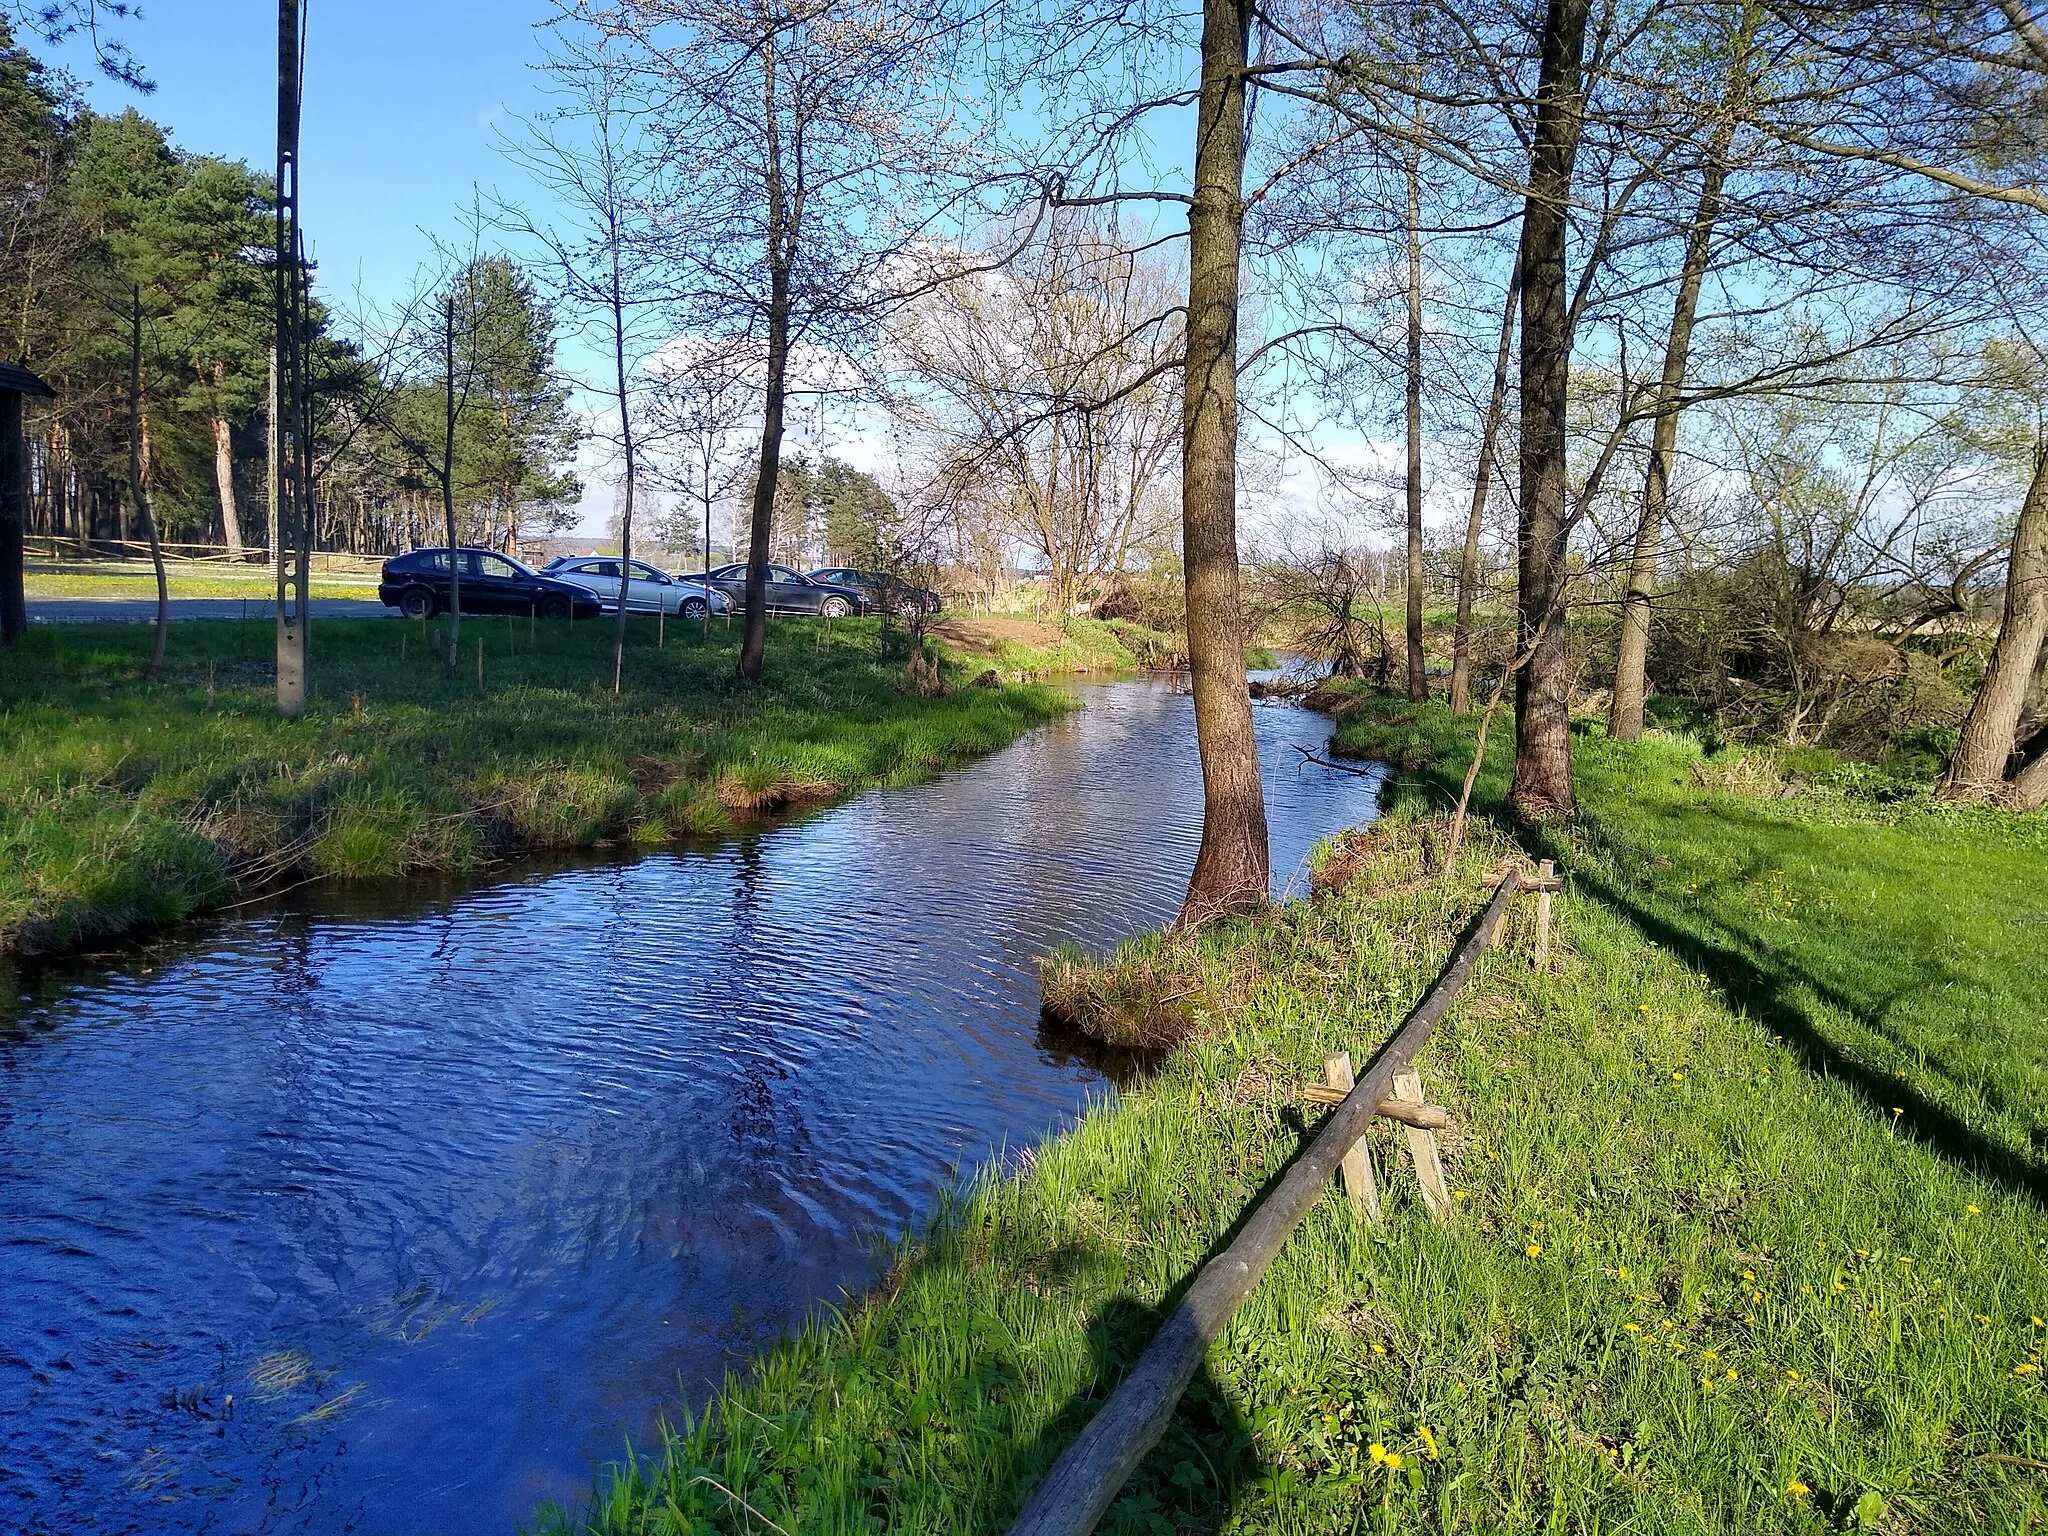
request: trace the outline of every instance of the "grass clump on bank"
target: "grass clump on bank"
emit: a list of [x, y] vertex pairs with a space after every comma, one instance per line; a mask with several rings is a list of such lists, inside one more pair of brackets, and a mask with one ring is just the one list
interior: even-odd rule
[[961, 688], [935, 699], [902, 688], [902, 656], [884, 653], [873, 621], [777, 623], [762, 685], [743, 685], [732, 675], [738, 633], [672, 624], [660, 649], [653, 621], [635, 619], [621, 696], [610, 692], [610, 624], [542, 625], [466, 619], [462, 671], [452, 680], [429, 642], [438, 629], [388, 620], [315, 620], [313, 700], [300, 720], [278, 718], [271, 681], [269, 622], [186, 622], [171, 627], [166, 678], [142, 680], [151, 637], [145, 625], [40, 626], [0, 662], [0, 949], [62, 950], [168, 923], [278, 880], [471, 870], [512, 852], [626, 842], [654, 844], [871, 784], [909, 781], [991, 751], [1069, 704], [1046, 688]]
[[[1692, 783], [1681, 746], [1587, 746], [1585, 829], [1551, 848], [1569, 865], [1553, 973], [1532, 971], [1523, 908], [1418, 1061], [1431, 1099], [1455, 1113], [1444, 1151], [1458, 1219], [1432, 1225], [1384, 1127], [1377, 1132], [1389, 1220], [1362, 1232], [1332, 1189], [1226, 1329], [1166, 1435], [1101, 1527], [1112, 1532], [2039, 1530], [2048, 1518], [2043, 1094], [2026, 1092], [2048, 1054], [2040, 971], [2012, 965], [2018, 935], [1981, 936], [1960, 956], [1934, 902], [1965, 901], [1964, 923], [2044, 918], [2042, 889], [2009, 889], [2027, 833], [1963, 822], [1933, 889], [1866, 920], [1822, 871], [1767, 859], [1776, 837], [1870, 875], [1915, 853], [1886, 840], [1933, 835], [1891, 820], [1776, 802], [1724, 805]], [[1482, 819], [1452, 881], [1413, 878], [1442, 834], [1417, 801], [1445, 794], [1440, 780], [1411, 780], [1371, 839], [1327, 850], [1318, 898], [1205, 936], [1202, 971], [1228, 960], [1234, 1005], [1207, 1017], [1161, 1069], [952, 1205], [870, 1299], [795, 1336], [605, 1487], [587, 1518], [592, 1531], [1002, 1532], [1030, 1487], [1106, 1397], [1179, 1292], [1302, 1143], [1317, 1114], [1298, 1097], [1333, 1048], [1365, 1061], [1427, 985], [1513, 847]], [[1826, 989], [1890, 964], [1899, 980], [1863, 1023], [1902, 1054], [1897, 1069], [1836, 1070], [1802, 1010], [1868, 1003]], [[1700, 905], [1727, 955], [1752, 953], [1815, 973], [1759, 992], [1674, 935], [1651, 901]], [[1366, 702], [1345, 725], [1354, 748], [1380, 729], [1425, 732], [1454, 780], [1462, 721]], [[1153, 939], [1110, 961], [1137, 977], [1165, 950]], [[1983, 1040], [1926, 1023], [1976, 1018]], [[1710, 857], [1730, 860], [1704, 902]]]

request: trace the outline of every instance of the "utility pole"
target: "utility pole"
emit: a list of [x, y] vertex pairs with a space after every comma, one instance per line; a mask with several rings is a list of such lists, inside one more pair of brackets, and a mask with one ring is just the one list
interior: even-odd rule
[[305, 378], [306, 273], [298, 207], [299, 137], [302, 90], [304, 0], [279, 0], [279, 94], [273, 287], [277, 381], [273, 394], [272, 435], [277, 514], [272, 553], [276, 566], [276, 676], [279, 713], [292, 717], [304, 711], [308, 684], [309, 644], [308, 576], [312, 539], [310, 419]]

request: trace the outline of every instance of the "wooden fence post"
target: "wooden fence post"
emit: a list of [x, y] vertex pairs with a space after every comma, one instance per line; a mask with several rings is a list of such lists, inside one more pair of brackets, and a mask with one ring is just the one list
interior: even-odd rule
[[[1340, 1167], [1344, 1189], [1355, 1216], [1362, 1225], [1376, 1225], [1382, 1218], [1371, 1152], [1362, 1136], [1344, 1155]], [[1349, 1051], [1326, 1054], [1323, 1066], [1325, 1086], [1348, 1093], [1355, 1086]]]
[[1552, 887], [1555, 882], [1554, 861], [1544, 859], [1539, 866], [1539, 884], [1537, 892], [1536, 926], [1533, 955], [1534, 969], [1547, 972], [1550, 960], [1552, 916]]
[[[1442, 1169], [1439, 1150], [1434, 1131], [1411, 1124], [1404, 1124], [1404, 1133], [1426, 1209], [1434, 1221], [1445, 1222], [1451, 1218], [1452, 1205]], [[1410, 1066], [1393, 1077], [1393, 1099], [1421, 1108], [1425, 1102], [1419, 1071]]]

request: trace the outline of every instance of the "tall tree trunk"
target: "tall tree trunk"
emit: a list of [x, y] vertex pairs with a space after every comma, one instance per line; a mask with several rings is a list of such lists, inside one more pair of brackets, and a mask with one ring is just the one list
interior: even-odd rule
[[[1734, 112], [1724, 110], [1711, 134], [1697, 207], [1688, 231], [1655, 406], [1656, 410], [1640, 520], [1629, 563], [1608, 721], [1610, 735], [1621, 741], [1635, 741], [1642, 735], [1647, 687], [1646, 670], [1653, 598], [1686, 377], [1699, 294], [1710, 262], [1734, 124]], [[1729, 87], [1731, 98], [1740, 87], [1741, 59]]]
[[1573, 327], [1566, 271], [1570, 196], [1584, 108], [1583, 59], [1589, 0], [1547, 0], [1520, 256], [1522, 297], [1520, 502], [1518, 524], [1518, 651], [1529, 658], [1516, 680], [1516, 763], [1510, 805], [1516, 819], [1526, 824], [1575, 813], [1570, 741], [1570, 668], [1564, 621], [1568, 565], [1567, 411]]
[[447, 663], [451, 677], [458, 675], [460, 656], [460, 631], [461, 557], [453, 492], [453, 468], [457, 415], [455, 380], [455, 299], [452, 293], [444, 297], [444, 449], [439, 477], [442, 495], [444, 524], [449, 554], [450, 598]]
[[[234, 482], [234, 467], [231, 428], [226, 416], [216, 411], [211, 420], [214, 449], [214, 464], [225, 546], [231, 559], [239, 563], [245, 554], [239, 522]], [[225, 377], [225, 364], [217, 359], [212, 366], [212, 380], [216, 401]]]
[[2023, 770], [2019, 781], [2008, 782], [2007, 774], [2031, 683], [2048, 635], [2048, 443], [2037, 448], [2035, 470], [2020, 512], [2009, 559], [2001, 623], [1982, 685], [1963, 725], [1958, 745], [1939, 788], [1941, 799], [1972, 799], [2021, 805], [2029, 795], [2048, 794], [2048, 772], [2037, 762]]
[[1499, 432], [1504, 416], [1509, 366], [1520, 293], [1518, 268], [1512, 273], [1505, 297], [1491, 394], [1482, 425], [1479, 454], [1459, 573], [1449, 703], [1454, 713], [1469, 713], [1471, 706], [1471, 660], [1474, 608], [1479, 577], [1479, 553], [1484, 517], [1494, 472]]
[[9, 390], [0, 390], [0, 642], [11, 648], [26, 630], [24, 570], [24, 545], [26, 489], [26, 458], [23, 435], [23, 394]]
[[166, 646], [168, 617], [167, 577], [161, 544], [145, 490], [143, 469], [144, 433], [141, 405], [141, 356], [142, 322], [139, 287], [132, 290], [131, 365], [129, 384], [130, 466], [131, 493], [149, 545], [156, 585], [157, 605], [152, 652], [146, 675], [153, 680], [162, 674]]
[[1191, 209], [1183, 414], [1183, 538], [1190, 670], [1205, 794], [1203, 835], [1178, 925], [1191, 928], [1225, 913], [1255, 909], [1268, 901], [1270, 857], [1258, 755], [1245, 672], [1236, 526], [1237, 350], [1245, 145], [1245, 66], [1252, 9], [1247, 0], [1204, 0], [1200, 94]]
[[1409, 701], [1426, 702], [1429, 694], [1423, 638], [1424, 620], [1422, 381], [1422, 263], [1419, 182], [1419, 148], [1411, 146], [1406, 157], [1407, 317], [1406, 354], [1406, 684]]
[[762, 436], [751, 514], [751, 538], [744, 589], [745, 612], [737, 672], [745, 680], [758, 681], [763, 673], [766, 627], [765, 595], [784, 422], [791, 303], [790, 278], [793, 238], [781, 164], [775, 57], [772, 39], [763, 51], [764, 121], [768, 131], [765, 195], [768, 216], [767, 257], [770, 284], [767, 351]]
[[621, 518], [620, 583], [613, 646], [614, 696], [621, 692], [623, 653], [627, 625], [632, 534], [636, 483], [636, 447], [632, 432], [625, 346], [623, 280], [618, 245], [614, 239], [611, 252], [612, 263], [610, 300], [615, 371], [615, 390], [622, 436], [624, 483]]

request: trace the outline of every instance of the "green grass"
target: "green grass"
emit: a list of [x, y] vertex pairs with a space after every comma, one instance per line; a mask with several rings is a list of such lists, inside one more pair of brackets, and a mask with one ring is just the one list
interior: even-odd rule
[[[154, 574], [147, 565], [126, 567], [121, 573], [84, 571], [31, 571], [24, 578], [27, 599], [155, 600]], [[275, 575], [262, 566], [227, 568], [212, 564], [173, 566], [167, 573], [167, 587], [170, 598], [246, 599], [269, 602], [274, 596]], [[376, 600], [377, 579], [374, 573], [355, 579], [315, 573], [309, 586], [312, 599]]]
[[[1166, 1436], [1102, 1526], [1115, 1532], [2040, 1530], [2048, 1516], [2048, 1404], [2039, 1367], [2048, 1329], [2043, 971], [2040, 825], [1823, 793], [1759, 802], [1696, 783], [1697, 748], [1667, 739], [1632, 747], [1580, 741], [1585, 826], [1550, 843], [1568, 871], [1554, 972], [1533, 973], [1522, 911], [1419, 1061], [1431, 1097], [1455, 1112], [1446, 1158], [1459, 1216], [1445, 1227], [1426, 1220], [1404, 1166], [1388, 1177], [1389, 1220], [1369, 1234], [1328, 1194], [1221, 1337]], [[1343, 724], [1344, 746], [1405, 756], [1411, 767], [1383, 829], [1341, 851], [1356, 878], [1312, 902], [1180, 942], [1195, 1037], [1152, 1075], [950, 1205], [874, 1296], [801, 1332], [603, 1486], [587, 1518], [597, 1531], [997, 1532], [1147, 1340], [1159, 1315], [1303, 1142], [1302, 1084], [1332, 1048], [1368, 1057], [1431, 979], [1509, 847], [1489, 820], [1475, 826], [1454, 883], [1421, 880], [1426, 807], [1447, 797], [1471, 722], [1373, 700]], [[1165, 945], [1141, 940], [1109, 968], [1160, 974]], [[1485, 805], [1504, 787], [1505, 747], [1480, 784]]]
[[1069, 706], [1061, 695], [1036, 687], [964, 688], [932, 701], [901, 690], [903, 654], [884, 650], [874, 621], [794, 621], [772, 625], [765, 683], [747, 687], [732, 676], [737, 634], [716, 627], [708, 644], [687, 624], [670, 625], [661, 649], [652, 620], [634, 620], [621, 696], [609, 689], [610, 624], [547, 625], [467, 619], [460, 673], [451, 680], [421, 625], [390, 620], [323, 620], [314, 627], [314, 699], [300, 720], [278, 718], [270, 676], [271, 622], [182, 622], [171, 627], [165, 679], [143, 682], [148, 625], [39, 626], [0, 662], [0, 949], [50, 952], [130, 935], [285, 880], [473, 870], [514, 851], [654, 842], [720, 829], [733, 819], [880, 783], [908, 781], [988, 752]]

